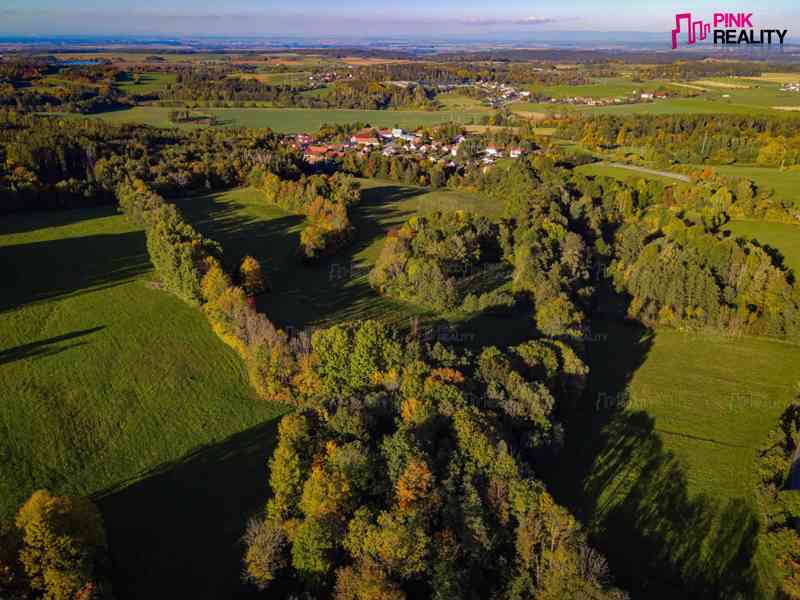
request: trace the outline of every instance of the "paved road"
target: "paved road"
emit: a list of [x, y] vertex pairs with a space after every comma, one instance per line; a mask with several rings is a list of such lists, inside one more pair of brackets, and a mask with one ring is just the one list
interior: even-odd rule
[[670, 178], [683, 182], [690, 183], [690, 178], [688, 176], [666, 171], [661, 171], [639, 166], [613, 162], [604, 162], [597, 163], [598, 164], [619, 168], [626, 169], [638, 172]]

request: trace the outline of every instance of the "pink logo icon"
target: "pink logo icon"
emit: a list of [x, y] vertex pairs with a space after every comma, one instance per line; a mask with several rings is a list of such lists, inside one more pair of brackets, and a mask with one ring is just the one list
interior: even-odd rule
[[702, 40], [706, 40], [711, 30], [711, 25], [700, 20], [692, 22], [691, 13], [681, 13], [675, 15], [676, 28], [672, 30], [672, 49], [678, 48], [678, 37], [682, 30], [681, 22], [686, 21], [687, 45], [694, 45], [698, 39]]

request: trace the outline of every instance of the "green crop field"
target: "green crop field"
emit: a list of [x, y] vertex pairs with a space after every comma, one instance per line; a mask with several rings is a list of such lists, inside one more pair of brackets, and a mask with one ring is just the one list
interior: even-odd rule
[[[483, 114], [474, 112], [454, 111], [399, 111], [377, 110], [319, 109], [239, 108], [201, 108], [197, 111], [216, 116], [224, 127], [270, 128], [280, 133], [311, 132], [316, 131], [324, 124], [346, 124], [356, 122], [361, 122], [377, 127], [391, 127], [396, 125], [408, 129], [414, 129], [421, 126], [429, 126], [449, 121], [454, 121], [466, 124], [478, 121]], [[139, 123], [159, 127], [173, 127], [168, 118], [170, 111], [175, 109], [163, 107], [135, 107], [130, 109], [90, 115], [90, 118], [100, 118], [115, 123]], [[185, 127], [194, 127], [197, 125], [181, 125]]]
[[[363, 201], [351, 209], [352, 219], [357, 231], [357, 239], [349, 248], [315, 266], [304, 266], [297, 255], [302, 218], [265, 203], [256, 189], [244, 188], [216, 194], [182, 199], [177, 202], [186, 218], [199, 230], [222, 243], [228, 254], [227, 260], [235, 262], [248, 253], [262, 261], [271, 291], [260, 298], [258, 307], [280, 326], [300, 329], [354, 319], [379, 318], [406, 328], [412, 316], [433, 317], [416, 307], [378, 296], [369, 285], [366, 275], [379, 255], [386, 232], [415, 214], [422, 214], [436, 210], [468, 210], [494, 218], [498, 218], [502, 209], [473, 194], [449, 191], [436, 191], [379, 180], [363, 180]], [[510, 317], [485, 315], [466, 321], [463, 314], [443, 316], [476, 344], [484, 345], [523, 338], [528, 332], [529, 313], [511, 323]]]
[[[5, 282], [0, 301], [0, 440], [0, 517], [7, 518], [33, 490], [46, 487], [54, 493], [93, 494], [102, 508], [113, 550], [117, 598], [182, 597], [227, 598], [240, 579], [237, 553], [229, 550], [237, 544], [249, 514], [261, 507], [268, 493], [263, 481], [266, 457], [271, 453], [277, 418], [286, 408], [254, 397], [240, 359], [213, 334], [202, 313], [150, 284], [151, 272], [142, 231], [132, 227], [110, 208], [8, 215], [0, 223], [0, 266]], [[198, 525], [203, 523], [218, 523], [208, 531]]]
[[779, 251], [784, 261], [785, 266], [793, 271], [796, 276], [800, 276], [800, 225], [745, 220], [730, 222], [725, 228], [735, 235], [747, 239], [754, 239], [763, 245], [767, 245]]
[[557, 497], [572, 504], [609, 557], [612, 569], [623, 578], [652, 577], [653, 598], [673, 598], [666, 571], [679, 565], [687, 581], [696, 578], [700, 586], [716, 578], [731, 583], [738, 578], [746, 578], [742, 585], [755, 589], [773, 586], [772, 564], [765, 548], [754, 548], [759, 519], [753, 503], [756, 452], [791, 399], [800, 376], [800, 346], [766, 339], [736, 338], [666, 331], [650, 334], [628, 323], [595, 322], [589, 349], [591, 371], [589, 388], [582, 411], [566, 425], [570, 436], [553, 482]]

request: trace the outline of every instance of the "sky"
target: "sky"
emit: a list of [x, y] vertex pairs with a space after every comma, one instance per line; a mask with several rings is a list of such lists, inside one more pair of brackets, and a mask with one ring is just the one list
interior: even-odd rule
[[659, 32], [668, 31], [676, 13], [689, 11], [701, 18], [710, 19], [714, 12], [752, 10], [754, 28], [787, 28], [800, 30], [800, 1], [780, 0], [768, 2], [714, 1], [632, 0], [571, 0], [567, 1], [503, 0], [343, 0], [111, 0], [0, 0], [0, 35], [143, 35], [361, 37], [396, 36], [475, 36], [530, 35], [550, 31], [606, 31]]

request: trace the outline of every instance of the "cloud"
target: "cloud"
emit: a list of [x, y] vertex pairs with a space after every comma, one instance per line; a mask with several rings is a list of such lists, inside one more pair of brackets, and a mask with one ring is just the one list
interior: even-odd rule
[[467, 17], [458, 22], [465, 25], [480, 26], [494, 26], [499, 25], [503, 26], [514, 25], [525, 25], [534, 26], [552, 23], [557, 21], [556, 19], [547, 17], [529, 16], [528, 17], [514, 18], [477, 17]]

